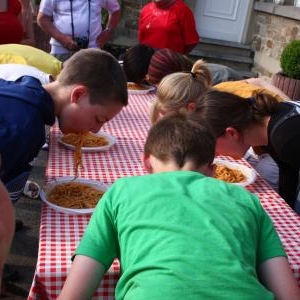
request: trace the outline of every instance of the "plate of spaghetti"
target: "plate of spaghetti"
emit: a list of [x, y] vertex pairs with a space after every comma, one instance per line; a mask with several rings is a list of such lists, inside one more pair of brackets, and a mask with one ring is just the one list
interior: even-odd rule
[[132, 94], [146, 94], [156, 89], [155, 88], [155, 87], [150, 85], [144, 84], [137, 84], [133, 82], [127, 82], [127, 88], [129, 93]]
[[216, 166], [214, 177], [221, 180], [234, 184], [242, 186], [246, 186], [251, 184], [255, 181], [256, 177], [256, 172], [252, 169], [244, 165], [224, 160], [220, 159], [216, 159], [215, 158], [214, 163]]
[[41, 199], [48, 205], [55, 210], [63, 213], [74, 214], [89, 214], [93, 212], [97, 204], [100, 200], [103, 195], [108, 188], [106, 185], [98, 181], [91, 180], [79, 178], [74, 179], [74, 177], [64, 177], [48, 183], [45, 188], [43, 188], [40, 194]]
[[74, 133], [70, 133], [63, 136], [59, 138], [59, 142], [69, 149], [74, 150], [80, 146], [82, 152], [95, 152], [108, 150], [110, 148], [116, 143], [116, 138], [111, 135], [101, 131], [97, 132], [99, 133], [95, 133], [89, 132], [80, 134]]

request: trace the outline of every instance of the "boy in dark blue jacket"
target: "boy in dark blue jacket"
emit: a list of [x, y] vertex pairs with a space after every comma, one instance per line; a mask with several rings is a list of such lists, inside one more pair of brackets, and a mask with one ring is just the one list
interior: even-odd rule
[[96, 49], [85, 49], [78, 52], [64, 63], [64, 67], [57, 79], [50, 83], [42, 85], [38, 79], [28, 76], [24, 76], [13, 82], [11, 81], [0, 80], [0, 153], [2, 157], [2, 166], [0, 177], [7, 188], [12, 200], [19, 199], [31, 169], [30, 163], [37, 155], [40, 149], [45, 142], [45, 125], [53, 125], [57, 116], [59, 126], [63, 133], [75, 132], [76, 133], [88, 131], [97, 132], [103, 124], [113, 118], [127, 103], [128, 99], [125, 74], [115, 58], [107, 52]]

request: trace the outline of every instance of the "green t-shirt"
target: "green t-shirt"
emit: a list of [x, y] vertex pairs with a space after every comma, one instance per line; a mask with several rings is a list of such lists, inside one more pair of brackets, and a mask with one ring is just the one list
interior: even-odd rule
[[257, 280], [256, 267], [263, 261], [278, 256], [286, 256], [278, 236], [270, 219], [261, 206], [258, 198], [241, 187], [231, 185], [195, 172], [177, 171], [120, 179], [105, 193], [92, 216], [83, 238], [77, 249], [76, 254], [86, 255], [100, 262], [108, 269], [114, 258], [119, 258], [121, 266], [121, 276], [116, 289], [116, 299], [144, 300], [149, 299], [181, 299], [254, 299], [274, 299], [273, 295]]

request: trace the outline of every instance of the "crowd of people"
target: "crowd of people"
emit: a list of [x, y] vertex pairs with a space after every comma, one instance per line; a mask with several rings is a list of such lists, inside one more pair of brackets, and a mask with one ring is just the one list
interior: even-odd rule
[[[33, 31], [31, 0], [3, 0], [0, 4], [0, 125], [0, 153], [1, 157], [0, 180], [0, 285], [5, 260], [8, 254], [16, 225], [12, 203], [21, 197], [32, 168], [32, 162], [46, 141], [45, 126], [52, 126], [56, 119], [62, 133], [98, 132], [102, 126], [116, 116], [128, 103], [127, 82], [145, 83], [156, 86], [156, 96], [149, 115], [150, 129], [145, 141], [143, 162], [147, 175], [119, 179], [109, 189], [100, 201], [74, 254], [72, 266], [59, 299], [89, 299], [115, 257], [121, 259], [122, 273], [116, 289], [116, 299], [221, 299], [226, 291], [227, 299], [300, 299], [300, 292], [292, 273], [283, 247], [270, 218], [264, 210], [257, 197], [244, 189], [212, 178], [214, 170], [213, 161], [216, 155], [226, 155], [238, 159], [245, 157], [294, 210], [300, 170], [299, 144], [300, 106], [267, 81], [257, 78], [244, 79], [236, 70], [223, 65], [208, 63], [202, 60], [193, 61], [187, 56], [200, 40], [192, 11], [182, 0], [152, 0], [142, 8], [139, 17], [137, 43], [123, 54], [123, 67], [113, 55], [101, 49], [111, 38], [120, 20], [120, 6], [119, 1], [41, 0], [37, 19], [38, 25], [50, 36], [51, 52], [47, 53], [35, 46]], [[102, 8], [108, 12], [107, 21], [102, 25]], [[193, 279], [185, 272], [188, 267], [192, 269]]]

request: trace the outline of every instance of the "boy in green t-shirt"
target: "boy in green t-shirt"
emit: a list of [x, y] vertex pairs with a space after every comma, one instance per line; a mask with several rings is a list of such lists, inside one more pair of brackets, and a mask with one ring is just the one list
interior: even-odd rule
[[143, 300], [148, 299], [196, 299], [288, 299], [300, 299], [300, 294], [279, 238], [270, 219], [261, 206], [258, 198], [241, 187], [235, 186], [210, 177], [213, 172], [213, 161], [215, 153], [215, 139], [209, 130], [197, 120], [185, 115], [171, 115], [163, 118], [150, 129], [145, 145], [144, 163], [149, 175], [128, 177], [117, 180], [105, 194], [93, 214], [83, 237], [76, 251], [72, 267], [64, 286], [59, 299], [90, 299], [97, 288], [104, 273], [110, 266], [115, 258], [120, 259], [121, 273], [115, 292], [115, 299]]

